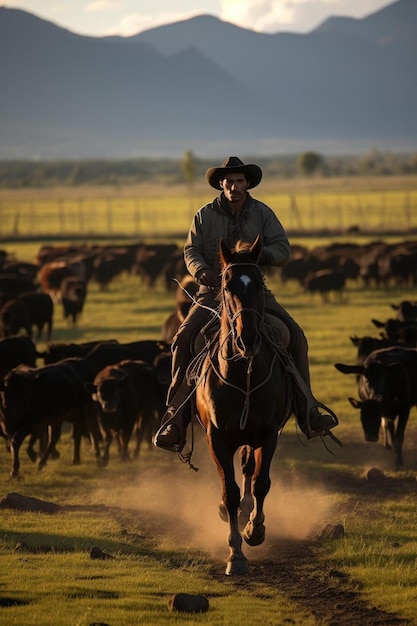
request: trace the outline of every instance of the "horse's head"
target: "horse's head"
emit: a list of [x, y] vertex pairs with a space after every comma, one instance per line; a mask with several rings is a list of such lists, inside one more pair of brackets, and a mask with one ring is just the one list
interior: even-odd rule
[[264, 282], [262, 273], [257, 262], [261, 251], [261, 243], [258, 236], [253, 244], [238, 242], [233, 250], [229, 249], [223, 240], [220, 241], [220, 258], [222, 269], [222, 283], [221, 287], [222, 301], [222, 326], [228, 325], [228, 331], [232, 333], [235, 348], [244, 358], [251, 358], [257, 354], [261, 342], [260, 327], [264, 313]]

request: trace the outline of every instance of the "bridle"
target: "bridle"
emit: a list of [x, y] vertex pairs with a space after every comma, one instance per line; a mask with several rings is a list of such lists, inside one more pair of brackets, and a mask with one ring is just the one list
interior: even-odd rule
[[236, 311], [232, 311], [226, 294], [229, 290], [225, 285], [226, 279], [226, 273], [232, 268], [237, 267], [241, 268], [246, 267], [255, 267], [262, 279], [262, 271], [256, 263], [243, 261], [245, 262], [233, 262], [228, 264], [222, 271], [221, 291], [222, 295], [222, 306], [227, 318], [230, 331], [234, 344], [237, 345], [238, 339], [235, 322], [243, 313], [251, 313], [259, 318], [259, 325], [262, 325], [265, 314], [265, 297], [263, 289], [262, 291], [262, 300], [260, 310], [252, 307], [243, 307]]

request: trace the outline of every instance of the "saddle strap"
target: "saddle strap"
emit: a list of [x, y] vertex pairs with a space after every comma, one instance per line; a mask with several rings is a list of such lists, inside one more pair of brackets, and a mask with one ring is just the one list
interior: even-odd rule
[[[332, 409], [315, 398], [311, 390], [300, 374], [291, 355], [283, 351], [278, 351], [278, 354], [286, 369], [291, 376], [295, 384], [307, 402], [306, 415], [306, 427], [312, 435], [312, 430], [310, 424], [309, 416], [312, 408], [321, 408], [331, 416], [335, 423], [336, 427], [339, 423], [337, 416]], [[325, 434], [327, 435], [341, 447], [342, 447], [342, 443], [340, 441], [329, 429], [325, 429]]]

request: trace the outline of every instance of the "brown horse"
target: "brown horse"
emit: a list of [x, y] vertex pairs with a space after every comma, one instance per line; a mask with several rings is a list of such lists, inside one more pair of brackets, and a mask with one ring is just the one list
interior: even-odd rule
[[[247, 560], [242, 551], [242, 537], [239, 528], [243, 528], [243, 537], [250, 546], [259, 545], [264, 541], [265, 533], [263, 505], [271, 485], [270, 466], [280, 432], [291, 414], [291, 390], [285, 364], [275, 343], [265, 331], [271, 323], [264, 309], [264, 278], [257, 262], [261, 249], [259, 236], [252, 245], [239, 243], [232, 252], [224, 242], [220, 241], [220, 256], [222, 269], [219, 342], [213, 343], [203, 365], [202, 374], [196, 387], [196, 408], [207, 433], [209, 449], [218, 469], [223, 489], [220, 513], [222, 518], [229, 521], [228, 541], [230, 552], [227, 562], [226, 574], [247, 574], [249, 570]], [[234, 455], [240, 449], [244, 481], [243, 498], [235, 479]], [[286, 344], [289, 339], [287, 327], [281, 325], [282, 338]]]

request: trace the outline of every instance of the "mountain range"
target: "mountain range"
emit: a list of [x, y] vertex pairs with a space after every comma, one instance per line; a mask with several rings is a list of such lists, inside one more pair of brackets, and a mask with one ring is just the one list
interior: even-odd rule
[[415, 151], [417, 138], [417, 85], [415, 63], [417, 56], [417, 0], [397, 0], [381, 10], [361, 19], [332, 16], [306, 35], [283, 32], [268, 34], [248, 30], [206, 15], [154, 28], [130, 37], [87, 37], [76, 34], [22, 10], [0, 7], [0, 159], [37, 159], [122, 158], [141, 156], [178, 156], [188, 149], [199, 155], [256, 154], [278, 154], [312, 149], [335, 154], [344, 154], [377, 148], [394, 151]]

